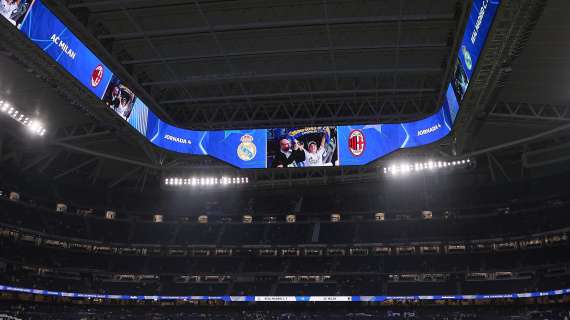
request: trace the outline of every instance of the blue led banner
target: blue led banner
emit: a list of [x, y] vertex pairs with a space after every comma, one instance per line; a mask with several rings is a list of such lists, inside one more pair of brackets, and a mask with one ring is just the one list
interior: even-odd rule
[[209, 155], [241, 168], [266, 168], [266, 130], [262, 129], [244, 130], [206, 131], [196, 131], [175, 127], [157, 118], [154, 114], [149, 112], [148, 122], [146, 136], [149, 141], [157, 146], [171, 151], [188, 154], [199, 155]]
[[83, 86], [100, 98], [102, 97], [109, 82], [113, 75], [109, 68], [89, 49], [40, 1], [35, 1], [31, 6], [19, 28], [29, 39], [61, 66], [83, 84]]
[[500, 0], [474, 0], [470, 12], [454, 67], [452, 78], [446, 89], [442, 105], [437, 112], [423, 119], [411, 122], [388, 124], [356, 125], [331, 127], [285, 128], [239, 130], [197, 131], [177, 127], [162, 120], [124, 83], [116, 76], [39, 0], [23, 0], [9, 4], [0, 0], [0, 14], [19, 29], [34, 43], [98, 97], [111, 109], [155, 146], [178, 153], [194, 155], [211, 156], [240, 168], [272, 168], [364, 165], [400, 149], [419, 147], [438, 141], [450, 133], [460, 108], [460, 104], [467, 89], [499, 6]]
[[368, 163], [399, 149], [412, 148], [436, 142], [446, 136], [451, 130], [453, 122], [450, 113], [449, 104], [446, 103], [437, 113], [427, 118], [418, 121], [396, 124], [358, 125], [338, 127], [338, 138], [341, 146], [339, 150], [340, 165], [362, 165]]
[[466, 25], [464, 34], [459, 51], [458, 58], [469, 80], [472, 76], [487, 38], [490, 29], [497, 10], [501, 0], [475, 0], [473, 2], [469, 17]]
[[452, 78], [452, 84], [458, 100], [462, 101], [478, 62], [492, 24], [501, 0], [474, 0], [472, 6], [458, 53], [457, 60]]
[[364, 302], [381, 302], [389, 300], [403, 301], [422, 300], [430, 300], [434, 301], [449, 300], [479, 300], [502, 299], [518, 299], [544, 297], [566, 295], [570, 294], [570, 289], [564, 289], [536, 292], [497, 294], [452, 295], [421, 295], [399, 296], [289, 296], [204, 296], [200, 295], [180, 296], [143, 295], [101, 294], [93, 294], [42, 290], [0, 285], [0, 292], [11, 292], [74, 298], [79, 298], [119, 300], [178, 301], [205, 300], [214, 300], [230, 302]]

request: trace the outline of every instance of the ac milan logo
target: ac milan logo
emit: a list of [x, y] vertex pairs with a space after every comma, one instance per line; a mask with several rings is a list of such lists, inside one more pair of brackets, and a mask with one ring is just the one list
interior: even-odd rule
[[97, 87], [100, 83], [103, 77], [104, 70], [102, 66], [103, 65], [98, 65], [93, 71], [91, 78], [91, 83], [92, 87]]
[[366, 143], [365, 142], [365, 138], [363, 132], [359, 130], [352, 130], [349, 136], [348, 143], [349, 149], [352, 155], [357, 157], [363, 154], [364, 152]]

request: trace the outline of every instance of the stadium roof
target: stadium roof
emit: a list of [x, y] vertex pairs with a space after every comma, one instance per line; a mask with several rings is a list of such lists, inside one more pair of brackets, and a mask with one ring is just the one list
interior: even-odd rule
[[[287, 126], [390, 122], [418, 119], [435, 111], [450, 73], [450, 66], [466, 17], [469, 2], [436, 0], [390, 1], [179, 1], [175, 0], [59, 1], [44, 1], [100, 56], [131, 85], [153, 110], [179, 126], [197, 128], [259, 128]], [[454, 137], [435, 145], [407, 153], [445, 157], [470, 153], [482, 156], [491, 168], [511, 180], [511, 170], [518, 171], [528, 163], [525, 153], [531, 152], [531, 165], [565, 152], [551, 147], [564, 147], [564, 131], [549, 131], [568, 122], [566, 83], [570, 45], [566, 43], [570, 30], [565, 14], [570, 8], [566, 1], [503, 1], [486, 48], [480, 74], [468, 98]], [[25, 171], [40, 172], [58, 179], [89, 180], [109, 186], [127, 186], [142, 189], [151, 181], [158, 183], [165, 170], [177, 169], [236, 172], [234, 168], [212, 159], [171, 154], [152, 147], [107, 111], [83, 94], [61, 70], [24, 44], [14, 45], [13, 30], [3, 30], [1, 65], [0, 81], [5, 98], [43, 119], [51, 132], [43, 143], [33, 143], [13, 129], [3, 131], [1, 161], [10, 161]], [[289, 185], [293, 181], [303, 181], [358, 181], [377, 176], [377, 164], [363, 167], [248, 172], [254, 182]]]

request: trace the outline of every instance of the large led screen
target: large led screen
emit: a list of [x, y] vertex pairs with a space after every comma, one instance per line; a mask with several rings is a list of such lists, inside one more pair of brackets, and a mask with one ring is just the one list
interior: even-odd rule
[[339, 165], [338, 155], [337, 132], [337, 127], [305, 127], [303, 128], [276, 128], [267, 130], [267, 166], [271, 168], [302, 167], [335, 166]]
[[4, 17], [7, 21], [16, 26], [20, 26], [20, 25], [32, 4], [33, 0], [19, 0], [15, 1], [5, 0], [0, 0], [0, 15]]
[[241, 168], [266, 168], [266, 130], [262, 129], [242, 130], [198, 131], [180, 128], [169, 124], [156, 117], [154, 114], [149, 112], [146, 135], [148, 140], [155, 145], [168, 150], [186, 154], [199, 155], [209, 155]]
[[472, 76], [486, 41], [487, 37], [501, 0], [475, 0], [473, 2], [469, 17], [466, 26], [457, 57], [458, 61], [454, 73], [452, 82], [459, 101], [462, 100]]
[[10, 23], [20, 30], [24, 35], [107, 105], [109, 109], [126, 121], [151, 143], [158, 147], [183, 154], [211, 156], [240, 168], [275, 168], [364, 165], [399, 149], [412, 148], [434, 143], [450, 133], [460, 108], [460, 104], [467, 90], [499, 5], [500, 0], [474, 0], [471, 9], [450, 81], [445, 91], [442, 105], [436, 113], [420, 120], [402, 123], [340, 126], [206, 131], [198, 131], [178, 127], [162, 120], [122, 81], [39, 0], [0, 0], [0, 14]]
[[[368, 163], [399, 149], [412, 148], [436, 142], [446, 136], [451, 130], [453, 121], [452, 114], [450, 110], [450, 104], [446, 102], [444, 105], [436, 114], [418, 121], [395, 124], [385, 124], [338, 126], [338, 138], [340, 143], [339, 156], [341, 165], [360, 165]], [[454, 107], [456, 106], [455, 99], [453, 96]]]
[[[22, 0], [11, 3], [19, 3], [20, 8], [15, 11], [21, 11], [27, 8], [23, 22], [17, 26], [28, 38], [62, 67], [82, 83], [84, 87], [101, 99], [109, 82], [113, 75], [109, 68], [89, 49], [40, 1], [35, 1], [29, 4], [29, 1]], [[0, 0], [4, 9], [10, 7], [5, 0]], [[9, 16], [14, 17], [14, 12]]]

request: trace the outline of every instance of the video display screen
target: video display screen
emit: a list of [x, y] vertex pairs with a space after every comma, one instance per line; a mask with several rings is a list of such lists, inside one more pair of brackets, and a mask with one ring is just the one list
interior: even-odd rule
[[457, 57], [458, 59], [453, 75], [452, 81], [458, 101], [461, 102], [464, 96], [482, 51], [487, 39], [488, 34], [500, 3], [500, 0], [474, 0], [471, 9]]
[[339, 155], [341, 165], [361, 165], [366, 164], [397, 150], [401, 149], [417, 147], [435, 142], [441, 139], [451, 132], [453, 122], [448, 102], [437, 113], [427, 118], [412, 122], [392, 124], [356, 125], [338, 127], [338, 138], [340, 142]]
[[266, 129], [238, 130], [198, 131], [185, 129], [170, 125], [160, 119], [153, 113], [149, 111], [149, 115], [147, 125], [147, 130], [144, 134], [150, 142], [159, 147], [172, 151], [185, 154], [200, 155], [209, 155], [241, 168], [266, 168]]
[[267, 130], [267, 167], [272, 168], [301, 167], [335, 166], [339, 166], [337, 135], [337, 127], [307, 127], [303, 128], [276, 128]]
[[74, 77], [87, 89], [97, 96], [111, 110], [123, 119], [155, 146], [178, 153], [214, 157], [240, 168], [278, 168], [364, 165], [399, 149], [412, 148], [436, 142], [450, 133], [460, 108], [460, 104], [467, 90], [501, 0], [474, 0], [453, 71], [452, 78], [443, 97], [443, 104], [436, 113], [420, 120], [404, 123], [315, 127], [235, 130], [199, 131], [177, 127], [162, 120], [117, 76], [39, 0], [0, 0], [0, 14], [10, 23], [20, 30], [25, 36]]
[[[11, 8], [18, 2], [21, 8], [11, 12], [10, 17], [16, 17], [14, 12], [18, 12], [18, 21], [23, 20], [17, 26], [32, 42], [42, 50], [63, 68], [83, 84], [82, 85], [101, 99], [113, 75], [110, 69], [67, 28], [42, 2], [37, 0], [33, 2], [23, 0], [19, 1], [13, 1], [1, 0], [3, 10]], [[25, 7], [27, 11], [22, 18], [21, 14]], [[13, 5], [6, 5], [9, 1]]]
[[24, 18], [32, 4], [33, 0], [0, 0], [0, 14], [13, 25], [19, 27]]

